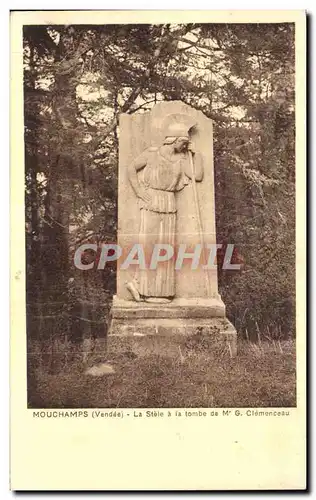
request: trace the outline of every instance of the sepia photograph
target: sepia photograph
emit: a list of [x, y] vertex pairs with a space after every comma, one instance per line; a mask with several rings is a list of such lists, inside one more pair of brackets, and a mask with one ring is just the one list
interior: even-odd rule
[[295, 192], [295, 23], [57, 24], [23, 25], [23, 63], [27, 359], [27, 408], [218, 408], [222, 407], [287, 408], [296, 406]]

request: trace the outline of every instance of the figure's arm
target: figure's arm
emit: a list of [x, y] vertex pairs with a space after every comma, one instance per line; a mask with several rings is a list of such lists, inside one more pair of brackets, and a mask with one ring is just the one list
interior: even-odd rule
[[[193, 145], [190, 142], [188, 148], [188, 154], [191, 155], [191, 159], [192, 158], [195, 177], [196, 182], [201, 182], [203, 179], [204, 171], [203, 158], [202, 154], [194, 149]], [[187, 161], [185, 167], [185, 173], [191, 180], [192, 176], [192, 173], [190, 161], [190, 157], [188, 163]]]
[[147, 203], [151, 201], [150, 196], [140, 184], [138, 180], [137, 172], [141, 170], [146, 166], [148, 159], [148, 155], [146, 151], [145, 151], [133, 161], [128, 167], [128, 174], [129, 180], [137, 197], [141, 198]]

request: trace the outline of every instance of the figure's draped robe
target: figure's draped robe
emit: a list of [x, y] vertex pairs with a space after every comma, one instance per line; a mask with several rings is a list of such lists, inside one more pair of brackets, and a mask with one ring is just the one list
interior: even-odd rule
[[[185, 156], [179, 154], [180, 159], [175, 162], [170, 161], [161, 155], [158, 148], [151, 148], [147, 152], [147, 164], [139, 174], [139, 181], [141, 185], [151, 196], [150, 204], [140, 201], [140, 221], [139, 242], [144, 250], [146, 262], [146, 269], [138, 269], [135, 277], [139, 293], [144, 296], [151, 297], [175, 297], [175, 280], [174, 257], [164, 262], [158, 262], [156, 269], [149, 269], [150, 261], [155, 244], [167, 244], [171, 246], [175, 254], [176, 208], [175, 192], [184, 188], [189, 182], [188, 177], [184, 174], [182, 166]], [[165, 254], [161, 250], [161, 255]]]

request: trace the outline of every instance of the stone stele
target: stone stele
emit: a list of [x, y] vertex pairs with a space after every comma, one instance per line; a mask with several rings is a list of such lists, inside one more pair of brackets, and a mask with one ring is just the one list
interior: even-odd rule
[[[117, 264], [117, 293], [113, 299], [109, 336], [130, 337], [157, 336], [171, 337], [196, 334], [201, 331], [226, 345], [232, 356], [237, 353], [237, 334], [235, 328], [226, 318], [225, 307], [218, 292], [217, 271], [215, 264], [211, 269], [202, 268], [209, 255], [206, 244], [216, 245], [212, 121], [200, 112], [179, 101], [158, 102], [149, 113], [130, 115], [121, 113], [119, 125], [119, 175], [118, 198], [118, 243], [122, 249], [122, 254]], [[157, 263], [156, 269], [149, 269], [156, 242], [174, 248], [174, 256], [167, 261]], [[192, 254], [196, 248], [202, 248], [198, 266], [192, 266], [194, 260], [186, 257], [177, 270], [175, 265], [180, 246]], [[122, 266], [135, 244], [143, 248], [143, 260], [137, 249], [128, 265]], [[159, 255], [164, 255], [164, 250], [159, 249]]]

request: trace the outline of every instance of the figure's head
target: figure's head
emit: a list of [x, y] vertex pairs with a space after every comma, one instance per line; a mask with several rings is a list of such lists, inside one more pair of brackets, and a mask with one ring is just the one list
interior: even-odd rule
[[173, 144], [174, 150], [179, 153], [185, 151], [189, 142], [188, 128], [184, 124], [178, 123], [174, 123], [170, 125], [167, 130], [164, 144]]

